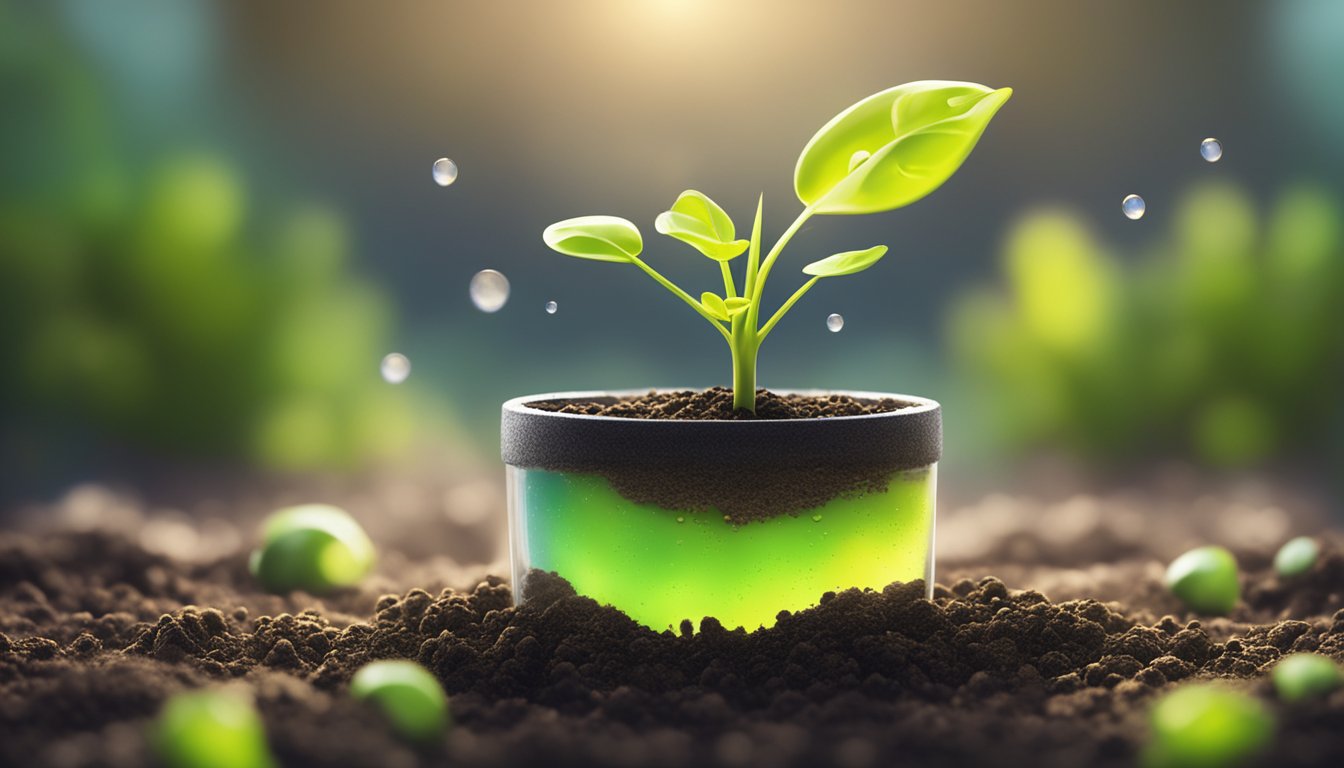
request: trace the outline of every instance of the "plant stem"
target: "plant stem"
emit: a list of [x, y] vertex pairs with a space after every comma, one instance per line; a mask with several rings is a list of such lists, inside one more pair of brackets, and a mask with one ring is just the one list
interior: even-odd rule
[[813, 214], [814, 210], [812, 206], [807, 206], [774, 244], [762, 264], [754, 282], [751, 298], [752, 303], [748, 311], [749, 317], [748, 324], [755, 328], [759, 320], [759, 310], [765, 284], [771, 269], [785, 246], [804, 224]]
[[733, 341], [732, 335], [724, 327], [719, 320], [714, 317], [697, 301], [680, 288], [637, 257], [631, 256], [629, 260], [654, 279], [693, 308], [699, 314], [707, 320], [731, 345]]
[[752, 325], [748, 321], [747, 312], [738, 314], [732, 321], [732, 333], [730, 341], [733, 365], [733, 376], [734, 410], [744, 410], [755, 413], [756, 377], [756, 370], [759, 340]]
[[725, 298], [732, 298], [737, 296], [734, 280], [728, 262], [722, 260], [720, 263], [723, 279], [725, 291]]
[[800, 287], [773, 315], [761, 329], [758, 334], [757, 339], [758, 344], [764, 340], [771, 330], [784, 315], [820, 278], [819, 276], [814, 276]]

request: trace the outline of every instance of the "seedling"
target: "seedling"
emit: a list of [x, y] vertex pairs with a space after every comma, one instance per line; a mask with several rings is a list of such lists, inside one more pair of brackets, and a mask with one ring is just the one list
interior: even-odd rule
[[1297, 702], [1323, 696], [1339, 688], [1344, 681], [1340, 668], [1331, 658], [1315, 653], [1296, 653], [1283, 658], [1273, 667], [1271, 675], [1275, 689], [1280, 699], [1289, 702]]
[[441, 735], [449, 723], [447, 699], [438, 681], [426, 670], [414, 662], [402, 660], [383, 660], [369, 663], [360, 669], [351, 680], [350, 691], [355, 698], [371, 702], [380, 709], [394, 731], [410, 741], [423, 742], [434, 740]]
[[1166, 571], [1165, 582], [1169, 589], [1192, 610], [1202, 613], [1220, 615], [1230, 612], [1236, 605], [1240, 597], [1237, 561], [1227, 549], [1215, 546], [1205, 546], [1188, 551], [1172, 562]]
[[1312, 537], [1303, 536], [1292, 539], [1284, 544], [1277, 552], [1274, 559], [1274, 567], [1279, 576], [1283, 578], [1292, 578], [1303, 574], [1311, 570], [1319, 556], [1319, 545]]
[[1267, 748], [1273, 737], [1275, 726], [1271, 715], [1258, 699], [1222, 686], [1210, 684], [1184, 685], [1162, 698], [1150, 711], [1151, 740], [1144, 754], [1144, 764], [1152, 768], [1218, 768], [1241, 764]]
[[280, 510], [268, 518], [263, 527], [261, 546], [252, 553], [249, 564], [251, 572], [269, 592], [282, 592], [298, 589], [319, 593], [357, 584], [372, 568], [375, 558], [374, 546], [360, 525], [344, 510], [330, 505], [310, 504]]
[[[812, 216], [876, 213], [903, 207], [933, 192], [960, 167], [997, 111], [1011, 97], [1011, 88], [991, 89], [971, 82], [921, 81], [898, 86], [870, 96], [837, 115], [814, 135], [800, 154], [794, 173], [794, 189], [804, 208], [762, 258], [763, 195], [759, 200], [749, 241], [737, 238], [735, 223], [721, 207], [702, 192], [687, 190], [653, 222], [656, 231], [684, 242], [720, 266], [724, 293], [703, 292], [698, 300], [640, 259], [644, 239], [634, 223], [615, 216], [586, 216], [557, 222], [544, 230], [543, 239], [549, 247], [567, 256], [635, 265], [701, 315], [726, 340], [732, 356], [734, 409], [755, 412], [756, 370], [760, 346], [781, 319], [820, 279], [858, 273], [876, 264], [889, 250], [885, 244], [839, 253], [806, 265], [802, 271], [810, 277], [767, 320], [761, 321], [762, 298], [767, 279], [786, 245]], [[747, 258], [740, 291], [730, 263], [745, 252]]]
[[177, 694], [165, 703], [154, 726], [151, 741], [160, 760], [172, 768], [270, 768], [277, 765], [267, 745], [263, 725], [248, 696], [241, 692], [227, 689], [193, 691]]

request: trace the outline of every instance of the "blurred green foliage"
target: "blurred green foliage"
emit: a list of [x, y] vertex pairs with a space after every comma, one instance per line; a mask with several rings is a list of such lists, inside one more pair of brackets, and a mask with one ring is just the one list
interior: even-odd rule
[[1060, 209], [1027, 214], [1008, 236], [1003, 256], [1006, 285], [965, 294], [954, 306], [949, 328], [952, 354], [980, 392], [986, 415], [1007, 450], [1044, 446], [1107, 462], [1176, 456], [1193, 458], [1216, 467], [1244, 467], [1287, 456], [1310, 456], [1339, 442], [1344, 405], [1344, 240], [1340, 205], [1322, 190], [1300, 185], [1283, 191], [1264, 216], [1239, 186], [1213, 182], [1190, 190], [1177, 205], [1170, 230], [1160, 242], [1126, 260], [1098, 239], [1080, 216]]
[[0, 416], [28, 452], [58, 452], [61, 439], [248, 460], [280, 468], [333, 467], [396, 453], [409, 442], [413, 422], [404, 392], [392, 391], [376, 374], [394, 318], [390, 302], [378, 288], [350, 273], [349, 236], [338, 215], [307, 203], [256, 201], [239, 172], [214, 153], [154, 151], [142, 158], [118, 141], [118, 124], [81, 55], [43, 12], [0, 3], [0, 94], [7, 105], [2, 137], [8, 150], [0, 161], [0, 342]]

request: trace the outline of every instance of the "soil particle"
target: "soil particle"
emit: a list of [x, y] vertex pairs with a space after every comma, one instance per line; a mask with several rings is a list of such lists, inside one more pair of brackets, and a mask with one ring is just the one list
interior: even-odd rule
[[723, 387], [714, 387], [703, 391], [686, 390], [667, 392], [651, 391], [645, 395], [587, 401], [579, 400], [539, 401], [528, 403], [529, 407], [552, 412], [640, 419], [703, 420], [754, 420], [805, 419], [863, 415], [892, 412], [907, 407], [911, 404], [892, 398], [861, 400], [845, 394], [814, 396], [792, 394], [780, 395], [765, 389], [757, 389], [755, 412], [733, 409], [733, 390]]

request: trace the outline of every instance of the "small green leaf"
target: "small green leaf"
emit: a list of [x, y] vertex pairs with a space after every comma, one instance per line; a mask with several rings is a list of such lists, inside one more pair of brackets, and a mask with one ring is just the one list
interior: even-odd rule
[[838, 253], [805, 266], [802, 271], [806, 274], [822, 277], [827, 277], [847, 275], [863, 271], [877, 262], [887, 253], [888, 249], [886, 245], [879, 245], [863, 250]]
[[543, 233], [543, 239], [547, 246], [560, 253], [580, 258], [619, 263], [628, 263], [642, 251], [643, 244], [639, 229], [631, 222], [622, 218], [611, 216], [584, 216], [561, 221], [547, 227]]
[[725, 300], [713, 292], [703, 292], [700, 298], [700, 302], [705, 309], [714, 317], [719, 320], [730, 320], [730, 315]]
[[746, 240], [735, 240], [735, 227], [723, 209], [704, 194], [694, 190], [687, 190], [680, 195], [669, 211], [664, 212], [655, 219], [655, 228], [658, 232], [686, 242], [704, 255], [717, 261], [726, 261], [736, 257], [746, 250], [749, 244]]
[[954, 173], [970, 153], [995, 113], [1011, 97], [1011, 89], [992, 89], [973, 83], [941, 81], [919, 81], [888, 89], [854, 104], [827, 123], [808, 143], [799, 158], [795, 172], [795, 190], [801, 202], [824, 214], [854, 214], [880, 212], [902, 207], [931, 193]]
[[724, 300], [724, 304], [728, 315], [732, 317], [748, 309], [751, 304], [751, 300], [745, 297], [732, 297]]

